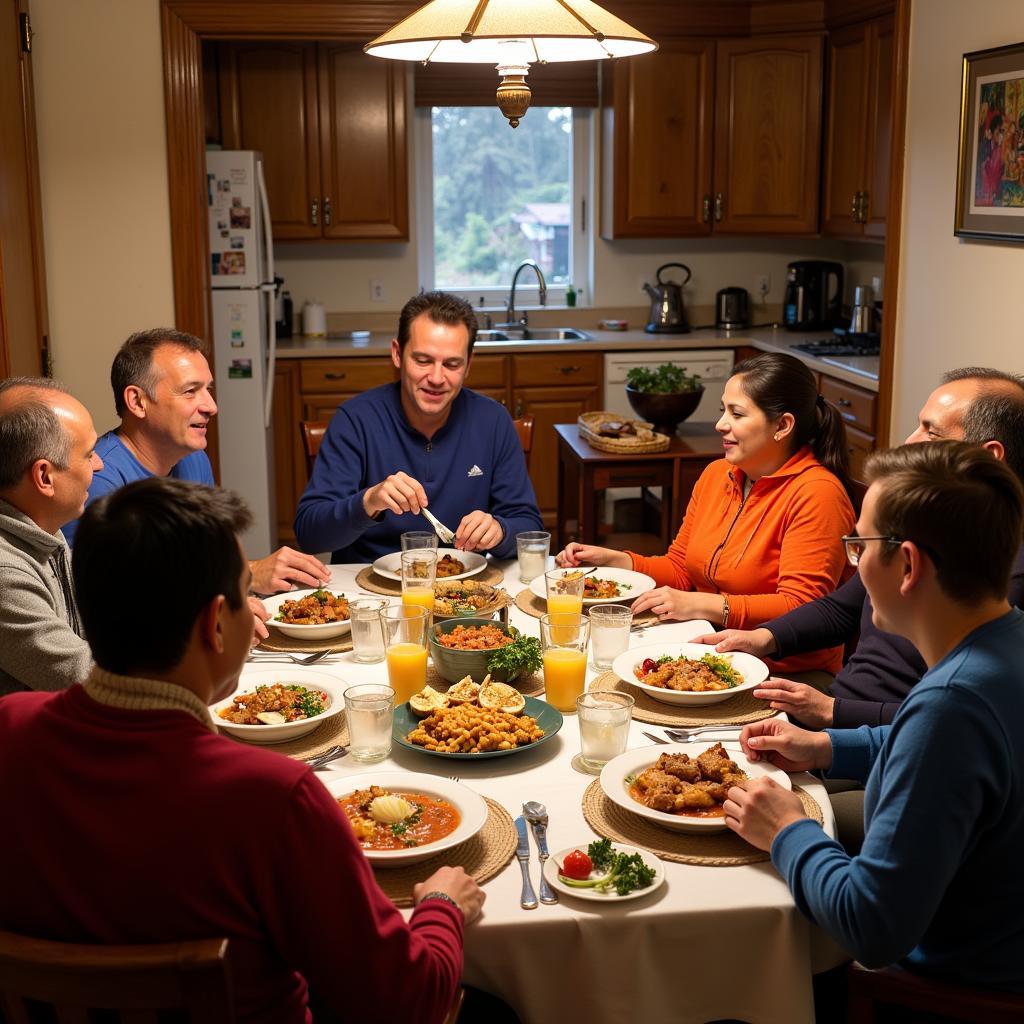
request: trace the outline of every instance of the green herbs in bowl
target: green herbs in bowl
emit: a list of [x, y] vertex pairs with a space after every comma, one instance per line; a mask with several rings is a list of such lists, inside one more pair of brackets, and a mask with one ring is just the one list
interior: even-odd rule
[[631, 407], [637, 415], [654, 426], [655, 431], [670, 436], [674, 435], [680, 423], [687, 419], [697, 409], [704, 392], [699, 376], [687, 374], [685, 368], [666, 363], [652, 370], [646, 367], [634, 367], [627, 372], [626, 395]]
[[642, 393], [669, 394], [699, 391], [703, 390], [700, 376], [687, 374], [686, 368], [667, 363], [652, 369], [645, 367], [634, 367], [627, 372], [627, 387]]
[[520, 635], [511, 643], [494, 651], [487, 659], [487, 668], [493, 679], [504, 682], [512, 682], [521, 677], [540, 670], [542, 663], [540, 642], [537, 638]]

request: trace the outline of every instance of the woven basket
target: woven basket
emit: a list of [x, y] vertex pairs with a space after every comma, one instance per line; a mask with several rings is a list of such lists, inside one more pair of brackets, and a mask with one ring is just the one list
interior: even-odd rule
[[[435, 583], [435, 606], [433, 616], [435, 621], [461, 617], [488, 617], [503, 608], [510, 602], [505, 591], [478, 581], [466, 579], [455, 581], [439, 581]], [[445, 614], [440, 611], [436, 603], [436, 599], [457, 591], [467, 592], [486, 598], [486, 603], [478, 609], [450, 614]]]
[[[601, 451], [630, 454], [659, 452], [668, 449], [671, 439], [666, 435], [654, 433], [651, 424], [644, 421], [625, 418], [620, 414], [604, 411], [597, 411], [581, 414], [578, 418], [577, 423], [580, 434], [591, 446]], [[637, 435], [632, 437], [607, 437], [599, 434], [603, 425], [610, 422], [622, 423], [629, 421], [637, 431]]]

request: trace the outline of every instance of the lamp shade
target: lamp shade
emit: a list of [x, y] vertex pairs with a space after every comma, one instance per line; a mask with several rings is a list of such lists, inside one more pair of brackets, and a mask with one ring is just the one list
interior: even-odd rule
[[367, 55], [418, 62], [503, 64], [508, 62], [509, 41], [522, 41], [518, 50], [526, 63], [594, 60], [638, 55], [657, 49], [656, 42], [590, 0], [432, 0], [363, 47]]

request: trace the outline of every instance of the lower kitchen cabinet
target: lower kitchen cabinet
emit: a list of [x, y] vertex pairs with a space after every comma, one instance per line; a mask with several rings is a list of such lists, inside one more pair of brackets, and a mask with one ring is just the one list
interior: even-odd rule
[[837, 408], [845, 423], [851, 476], [856, 480], [863, 481], [863, 469], [866, 458], [876, 447], [877, 406], [878, 396], [873, 392], [822, 374], [819, 389], [822, 396]]

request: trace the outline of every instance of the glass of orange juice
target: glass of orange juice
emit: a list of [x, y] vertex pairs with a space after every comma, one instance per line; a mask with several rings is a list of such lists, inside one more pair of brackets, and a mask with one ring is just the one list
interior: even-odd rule
[[381, 613], [384, 624], [387, 668], [390, 686], [395, 692], [395, 706], [407, 701], [414, 694], [423, 689], [426, 684], [427, 656], [427, 643], [430, 615], [426, 608], [413, 604], [387, 606]]
[[434, 602], [434, 585], [436, 577], [437, 552], [428, 548], [416, 548], [402, 552], [401, 557], [402, 591], [402, 601], [404, 605], [421, 607], [427, 610], [428, 614], [432, 613]]
[[541, 617], [540, 626], [546, 701], [564, 713], [576, 712], [576, 698], [584, 692], [588, 647], [590, 636], [590, 621], [579, 612], [549, 612]]

